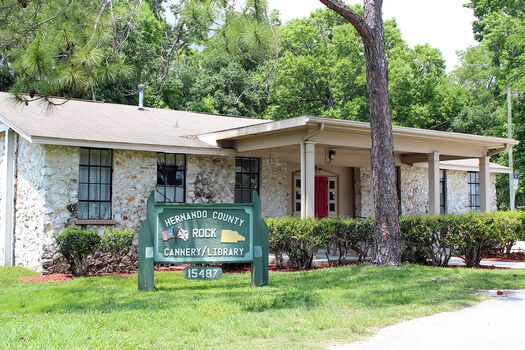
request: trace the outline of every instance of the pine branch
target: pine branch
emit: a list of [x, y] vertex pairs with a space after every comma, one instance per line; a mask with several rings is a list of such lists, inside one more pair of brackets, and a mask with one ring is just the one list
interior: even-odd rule
[[371, 29], [364, 19], [360, 16], [353, 10], [341, 0], [320, 0], [320, 2], [345, 18], [352, 24], [359, 34], [365, 43], [373, 41], [373, 35]]

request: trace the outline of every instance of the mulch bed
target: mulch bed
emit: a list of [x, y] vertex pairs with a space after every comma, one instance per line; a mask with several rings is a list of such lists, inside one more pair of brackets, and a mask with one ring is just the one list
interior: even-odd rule
[[72, 279], [72, 275], [62, 274], [52, 274], [48, 275], [42, 275], [25, 277], [21, 277], [21, 281], [23, 282], [30, 283], [40, 283], [55, 282], [59, 282], [68, 281]]
[[499, 254], [491, 256], [492, 257], [485, 258], [482, 260], [491, 261], [512, 262], [525, 262], [525, 253], [511, 253], [508, 257], [504, 254]]

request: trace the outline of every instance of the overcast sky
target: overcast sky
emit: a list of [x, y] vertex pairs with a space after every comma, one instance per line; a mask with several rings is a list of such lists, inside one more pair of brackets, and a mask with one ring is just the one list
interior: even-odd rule
[[[395, 17], [404, 37], [410, 46], [427, 43], [442, 50], [447, 63], [447, 69], [451, 70], [458, 62], [456, 51], [465, 49], [475, 44], [471, 26], [474, 19], [472, 10], [462, 7], [466, 0], [384, 0], [383, 5], [384, 19]], [[292, 19], [306, 17], [314, 10], [323, 6], [319, 0], [269, 0], [270, 9], [278, 9], [284, 22]], [[362, 1], [348, 0], [347, 3], [362, 3]]]

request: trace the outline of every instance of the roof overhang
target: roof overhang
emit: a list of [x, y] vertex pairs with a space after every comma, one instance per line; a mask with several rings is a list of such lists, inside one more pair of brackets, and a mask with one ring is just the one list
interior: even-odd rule
[[[287, 146], [300, 143], [306, 139], [323, 144], [371, 149], [370, 123], [307, 116], [283, 120], [199, 135], [200, 139], [212, 145], [235, 148], [241, 152], [267, 148]], [[470, 158], [490, 155], [518, 145], [518, 141], [511, 139], [456, 133], [404, 127], [393, 126], [394, 147], [396, 152], [423, 154], [436, 152], [458, 158]]]

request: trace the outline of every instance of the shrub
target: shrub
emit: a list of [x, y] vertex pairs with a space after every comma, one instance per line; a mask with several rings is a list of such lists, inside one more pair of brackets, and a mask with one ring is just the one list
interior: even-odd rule
[[266, 219], [269, 229], [269, 249], [271, 253], [275, 254], [277, 262], [282, 268], [282, 257], [284, 252], [287, 252], [291, 263], [298, 269], [310, 268], [315, 254], [320, 248], [327, 245], [330, 234], [324, 231], [315, 219], [308, 219], [302, 220], [298, 218], [289, 217], [283, 218]]
[[[402, 261], [439, 266], [446, 266], [453, 254], [461, 256], [468, 267], [478, 267], [482, 258], [497, 252], [509, 251], [515, 241], [525, 239], [525, 215], [521, 212], [494, 212], [490, 213], [472, 213], [462, 214], [401, 216], [400, 221], [402, 244]], [[339, 218], [310, 219], [304, 220], [296, 218], [267, 219], [270, 232], [269, 237], [270, 251], [276, 255], [277, 267], [282, 267], [282, 256], [286, 252], [295, 266], [300, 269], [311, 267], [313, 258], [318, 249], [329, 244], [330, 240], [335, 241], [340, 253], [336, 263], [341, 263], [352, 249], [357, 254], [359, 263], [363, 261], [373, 244], [374, 222], [370, 219]]]
[[327, 218], [320, 220], [319, 224], [322, 230], [335, 242], [339, 252], [339, 255], [337, 263], [340, 264], [344, 261], [351, 249], [358, 255], [358, 263], [363, 262], [373, 244], [373, 240], [374, 224], [372, 219], [356, 219], [344, 217], [339, 217], [337, 218]]
[[446, 266], [448, 263], [452, 254], [450, 242], [451, 231], [454, 227], [455, 215], [414, 215], [412, 216], [402, 216], [400, 219], [400, 224], [402, 243], [402, 260], [412, 263], [426, 264], [430, 262], [434, 266]]
[[479, 267], [481, 260], [485, 256], [495, 253], [501, 245], [503, 241], [503, 235], [498, 229], [495, 216], [488, 213], [468, 213], [463, 215], [458, 215], [455, 219], [453, 233], [451, 237], [451, 244], [456, 255], [462, 256], [467, 267]]
[[70, 266], [71, 273], [76, 276], [84, 276], [87, 271], [87, 256], [94, 253], [100, 241], [100, 238], [96, 232], [89, 230], [77, 228], [68, 228], [55, 235], [54, 238], [58, 246], [60, 252], [63, 256]]
[[117, 273], [121, 272], [120, 271], [120, 265], [125, 255], [128, 254], [132, 247], [135, 235], [135, 231], [131, 229], [107, 229], [104, 233], [100, 242], [100, 247], [104, 250], [112, 254], [116, 258], [117, 268]]

